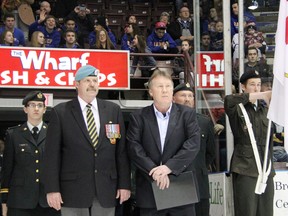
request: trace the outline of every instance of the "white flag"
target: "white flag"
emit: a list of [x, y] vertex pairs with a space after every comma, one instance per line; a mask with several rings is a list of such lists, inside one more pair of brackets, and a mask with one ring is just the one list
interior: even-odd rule
[[288, 109], [288, 0], [281, 0], [279, 9], [278, 22], [275, 43], [276, 43], [273, 68], [274, 78], [272, 92], [272, 96], [270, 105], [268, 113], [268, 118], [279, 125], [284, 126], [285, 133], [285, 148], [288, 153], [288, 113], [287, 115]]

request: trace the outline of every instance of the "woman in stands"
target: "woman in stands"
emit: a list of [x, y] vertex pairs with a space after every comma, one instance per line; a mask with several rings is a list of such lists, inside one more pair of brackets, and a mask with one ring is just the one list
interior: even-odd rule
[[132, 24], [128, 24], [127, 31], [122, 37], [121, 42], [121, 49], [124, 50], [129, 50], [130, 52], [134, 52], [133, 40], [135, 35], [139, 35], [140, 33], [140, 29], [137, 24], [131, 23]]
[[40, 31], [37, 31], [33, 32], [31, 39], [31, 43], [30, 46], [33, 47], [45, 47], [45, 39], [44, 34]]
[[14, 40], [13, 32], [9, 30], [5, 30], [1, 35], [1, 42], [0, 40], [1, 46], [13, 46]]
[[90, 48], [93, 49], [109, 49], [107, 50], [115, 49], [115, 47], [111, 40], [110, 39], [107, 31], [102, 27], [100, 29], [96, 31], [96, 43], [91, 46]]
[[[154, 58], [151, 56], [134, 56], [131, 69], [130, 75], [133, 76], [134, 76], [137, 65], [139, 64], [140, 67], [139, 68], [143, 77], [150, 77], [152, 73], [156, 66], [156, 62]], [[135, 35], [133, 40], [134, 52], [135, 53], [144, 53], [151, 54], [151, 50], [147, 47], [146, 42], [146, 38], [142, 35]]]
[[91, 48], [94, 44], [95, 44], [97, 39], [96, 38], [96, 32], [104, 28], [108, 34], [109, 37], [114, 46], [115, 47], [116, 47], [117, 41], [117, 39], [115, 35], [110, 28], [109, 25], [108, 19], [104, 16], [100, 16], [95, 20], [94, 31], [89, 34], [89, 44]]

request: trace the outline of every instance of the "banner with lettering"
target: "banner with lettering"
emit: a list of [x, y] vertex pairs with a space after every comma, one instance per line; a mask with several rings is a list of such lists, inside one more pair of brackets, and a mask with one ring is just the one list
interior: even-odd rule
[[99, 79], [100, 89], [118, 89], [125, 90], [130, 89], [129, 64], [129, 52], [127, 51], [92, 50], [76, 49], [55, 49], [35, 48], [13, 47], [0, 47], [1, 56], [0, 61], [0, 88], [39, 88], [62, 89], [74, 89], [74, 79], [76, 71], [82, 66], [89, 64], [100, 70]]
[[196, 57], [197, 69], [197, 78], [196, 78], [198, 89], [218, 89], [223, 90], [224, 88], [224, 53], [222, 52], [218, 52], [212, 51], [214, 52], [198, 52]]

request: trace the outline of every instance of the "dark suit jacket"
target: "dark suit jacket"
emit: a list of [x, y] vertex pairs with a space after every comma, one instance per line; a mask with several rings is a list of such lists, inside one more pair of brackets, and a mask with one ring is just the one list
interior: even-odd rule
[[207, 167], [212, 164], [213, 161], [215, 157], [215, 147], [214, 132], [212, 123], [208, 118], [203, 115], [197, 113], [197, 118], [200, 129], [201, 142], [200, 149], [193, 163], [196, 173], [198, 183], [200, 198], [203, 199], [210, 199], [209, 186], [208, 171]]
[[[52, 192], [60, 192], [64, 203], [63, 206], [67, 207], [84, 208], [90, 208], [96, 193], [100, 203], [103, 207], [112, 207], [116, 205], [116, 189], [130, 189], [130, 168], [127, 155], [125, 141], [125, 127], [121, 111], [119, 106], [110, 102], [97, 99], [100, 121], [100, 127], [99, 141], [95, 150], [92, 145], [82, 113], [78, 99], [75, 99], [66, 103], [62, 103], [54, 107], [52, 111], [46, 140], [45, 165], [44, 173], [45, 177], [45, 190], [47, 193]], [[105, 125], [109, 123], [120, 124], [121, 139], [117, 139], [117, 144], [111, 144], [105, 133]]]
[[43, 154], [44, 150], [47, 125], [44, 123], [39, 133], [37, 143], [34, 139], [26, 123], [22, 124], [24, 125], [14, 127], [8, 129], [6, 134], [3, 164], [3, 175], [1, 187], [2, 201], [7, 204], [8, 207], [24, 209], [32, 209], [36, 207], [38, 203], [44, 207], [48, 207], [44, 190], [43, 179], [41, 175], [43, 163]]
[[161, 164], [166, 165], [172, 170], [172, 174], [176, 176], [185, 171], [193, 170], [192, 163], [198, 152], [200, 147], [200, 143], [199, 128], [197, 123], [195, 110], [188, 107], [176, 104], [173, 104], [171, 110], [167, 132], [163, 152], [161, 154], [161, 145], [159, 131], [156, 117], [154, 111], [153, 105], [149, 106], [137, 111], [130, 116], [129, 128], [127, 134], [129, 152], [131, 159], [135, 164], [137, 168], [136, 175], [136, 202], [139, 207], [146, 208], [154, 208], [156, 207], [151, 184], [153, 180], [148, 175], [151, 169]]

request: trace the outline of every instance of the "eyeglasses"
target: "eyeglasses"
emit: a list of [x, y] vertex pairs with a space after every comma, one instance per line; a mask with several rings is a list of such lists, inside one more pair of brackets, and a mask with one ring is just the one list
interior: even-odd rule
[[44, 104], [37, 104], [31, 103], [27, 105], [27, 107], [34, 108], [35, 110], [36, 106], [39, 110], [40, 109], [44, 107]]

